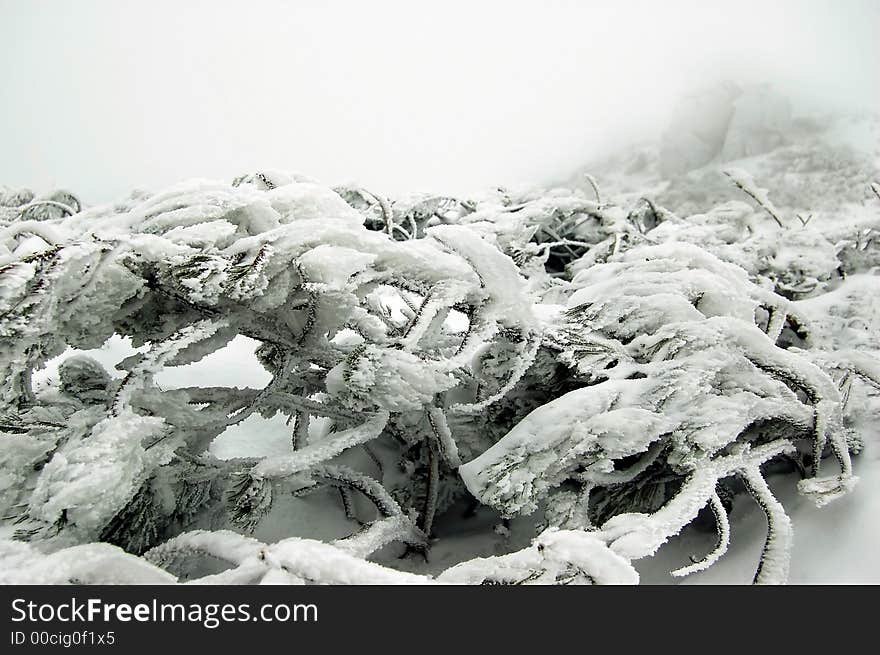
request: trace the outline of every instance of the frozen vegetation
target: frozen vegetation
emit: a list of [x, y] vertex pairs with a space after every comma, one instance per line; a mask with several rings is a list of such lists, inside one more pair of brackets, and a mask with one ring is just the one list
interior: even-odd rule
[[[138, 192], [113, 205], [88, 207], [64, 190], [39, 197], [26, 190], [0, 189], [0, 510], [0, 581], [5, 583], [570, 584], [694, 581], [779, 583], [880, 581], [876, 567], [854, 575], [844, 549], [877, 547], [877, 530], [864, 524], [880, 504], [880, 390], [880, 199], [877, 121], [870, 117], [799, 118], [769, 91], [728, 88], [691, 104], [697, 120], [682, 119], [660, 140], [595, 163], [560, 187], [522, 190], [500, 188], [464, 199], [420, 193], [391, 199], [355, 186], [330, 188], [302, 175], [267, 170], [224, 181], [190, 180], [156, 193]], [[800, 552], [801, 527], [813, 544]]]

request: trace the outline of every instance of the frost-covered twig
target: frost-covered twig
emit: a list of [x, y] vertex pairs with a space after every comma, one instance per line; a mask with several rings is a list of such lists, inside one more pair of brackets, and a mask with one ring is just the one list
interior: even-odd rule
[[598, 206], [602, 206], [602, 201], [597, 182], [591, 174], [586, 173], [583, 175], [592, 188], [594, 192], [596, 198], [596, 202]]
[[19, 208], [19, 216], [22, 217], [30, 210], [37, 207], [44, 206], [56, 208], [66, 212], [70, 217], [78, 212], [72, 207], [60, 202], [49, 200], [35, 200]]
[[716, 522], [717, 540], [715, 548], [703, 558], [690, 565], [672, 571], [671, 576], [681, 577], [704, 570], [712, 565], [725, 554], [729, 546], [730, 532], [729, 517], [717, 492], [710, 497], [710, 505]]
[[381, 433], [388, 421], [389, 416], [387, 412], [381, 411], [358, 426], [337, 432], [324, 441], [310, 444], [287, 456], [267, 458], [255, 466], [250, 473], [255, 478], [264, 480], [289, 476], [298, 473], [329, 459], [352, 447], [373, 440]]
[[774, 220], [780, 228], [785, 226], [779, 215], [778, 211], [770, 200], [766, 190], [761, 188], [756, 185], [751, 175], [740, 169], [728, 169], [723, 171], [733, 182], [736, 186], [759, 204]]
[[768, 532], [754, 580], [755, 584], [783, 584], [787, 582], [790, 563], [790, 554], [793, 537], [791, 521], [780, 502], [775, 498], [757, 467], [745, 467], [739, 472], [749, 491], [761, 507], [767, 518]]

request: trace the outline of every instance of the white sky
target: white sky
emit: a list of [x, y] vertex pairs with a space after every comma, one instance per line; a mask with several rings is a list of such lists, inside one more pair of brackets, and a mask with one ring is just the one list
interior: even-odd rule
[[538, 183], [564, 173], [623, 140], [644, 136], [661, 127], [680, 93], [694, 83], [719, 77], [772, 82], [799, 97], [847, 107], [878, 106], [880, 2], [849, 0], [515, 2], [258, 1], [0, 0], [0, 184], [31, 187], [40, 192], [58, 186], [71, 189], [88, 202], [112, 200], [136, 187], [157, 188], [190, 176], [228, 178], [264, 167], [301, 171], [330, 184], [355, 180], [385, 194], [413, 189], [460, 193], [492, 185]]

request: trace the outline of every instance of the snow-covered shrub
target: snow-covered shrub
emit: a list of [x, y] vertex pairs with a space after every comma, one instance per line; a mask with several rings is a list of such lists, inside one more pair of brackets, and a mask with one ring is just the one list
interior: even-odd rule
[[[820, 292], [839, 251], [817, 259], [828, 238], [806, 232], [773, 251], [756, 236], [757, 211], [743, 203], [732, 203], [684, 220], [644, 198], [623, 207], [603, 200], [592, 177], [593, 196], [565, 189], [493, 192], [467, 200], [423, 195], [387, 199], [355, 186], [330, 189], [305, 176], [268, 170], [241, 176], [231, 184], [196, 180], [153, 195], [139, 192], [117, 205], [83, 209], [73, 196], [3, 202], [16, 213], [0, 230], [0, 401], [0, 505], [17, 532], [0, 553], [0, 567], [9, 581], [70, 582], [146, 581], [265, 582], [632, 583], [639, 579], [631, 562], [652, 554], [708, 506], [717, 518], [720, 548], [682, 574], [708, 566], [727, 547], [726, 480], [737, 476], [767, 514], [770, 530], [757, 581], [784, 581], [791, 522], [766, 485], [762, 465], [783, 458], [806, 471], [799, 489], [822, 505], [854, 485], [849, 449], [857, 442], [847, 390], [854, 374], [876, 383], [875, 361], [866, 354], [845, 354], [811, 329], [811, 312], [773, 290], [809, 279]], [[427, 556], [437, 519], [470, 497], [507, 517], [540, 511], [539, 533], [526, 549], [460, 564], [434, 577], [397, 571], [369, 560], [395, 541]], [[155, 379], [166, 367], [193, 363], [223, 349], [238, 335], [258, 341], [256, 356], [272, 378], [262, 389], [198, 385], [164, 390]], [[249, 536], [275, 508], [319, 487], [340, 492], [325, 512], [343, 512], [363, 528], [331, 543], [302, 538], [300, 529], [271, 545]], [[281, 415], [290, 427], [287, 454], [220, 460], [208, 448], [219, 435], [255, 416]], [[129, 339], [138, 353], [117, 364], [121, 379], [88, 356], [67, 351], [96, 349], [116, 334]], [[33, 372], [62, 355], [57, 382], [35, 387]], [[362, 451], [369, 467], [348, 456]], [[837, 465], [820, 462], [829, 450]]]
[[[509, 514], [532, 511], [547, 501], [551, 523], [567, 529], [633, 529], [626, 542], [642, 540], [638, 547], [627, 551], [630, 557], [649, 555], [691, 520], [714, 497], [718, 481], [739, 472], [747, 481], [759, 478], [760, 452], [770, 457], [793, 452], [792, 443], [803, 438], [808, 444], [813, 478], [802, 482], [801, 489], [820, 505], [848, 490], [853, 483], [837, 387], [814, 363], [774, 345], [791, 308], [788, 301], [749, 282], [746, 273], [690, 245], [636, 247], [611, 262], [592, 266], [575, 276], [565, 321], [555, 337], [561, 360], [573, 367], [585, 386], [537, 408], [492, 447], [459, 470], [475, 496]], [[840, 465], [839, 473], [823, 478], [816, 477], [824, 445], [829, 444]], [[771, 523], [781, 517], [767, 498], [758, 498]], [[763, 331], [754, 322], [759, 310], [770, 315]], [[776, 579], [785, 579], [784, 569], [771, 574]], [[664, 520], [643, 521], [662, 512]], [[681, 515], [669, 510], [681, 505]]]
[[[26, 531], [65, 542], [103, 538], [140, 552], [228, 489], [233, 515], [252, 525], [271, 504], [273, 481], [312, 474], [315, 468], [347, 449], [384, 436], [398, 435], [414, 453], [414, 466], [427, 471], [423, 504], [416, 508], [421, 528], [429, 533], [441, 487], [456, 486], [457, 455], [444, 414], [476, 412], [488, 402], [472, 396], [465, 371], [474, 353], [501, 333], [517, 342], [518, 358], [527, 362], [540, 338], [522, 277], [512, 261], [465, 226], [443, 225], [428, 228], [424, 238], [397, 241], [363, 227], [363, 217], [334, 192], [309, 181], [267, 186], [262, 175], [233, 186], [201, 183], [179, 186], [120, 213], [93, 209], [36, 232], [44, 251], [16, 256], [30, 224], [18, 222], [2, 235], [9, 252], [3, 269], [5, 402], [25, 422], [35, 406], [48, 406], [65, 415], [58, 428], [38, 435], [49, 442], [53, 455], [30, 476], [31, 495], [24, 514]], [[225, 346], [238, 333], [260, 340], [259, 358], [274, 377], [264, 390], [207, 388], [160, 390], [151, 379], [163, 366], [194, 362]], [[281, 410], [294, 421], [290, 456], [229, 468], [203, 455], [214, 436], [256, 411], [269, 416]], [[69, 346], [84, 349], [98, 346], [115, 333], [132, 338], [134, 345], [148, 344], [147, 351], [124, 363], [128, 376], [115, 384], [97, 363], [80, 357], [64, 361], [58, 397], [33, 398], [30, 372]], [[370, 483], [323, 470], [322, 477], [370, 495]], [[332, 420], [333, 429], [321, 435], [309, 435], [310, 418]], [[451, 328], [447, 319], [453, 309], [466, 320], [465, 330]], [[453, 392], [456, 401], [443, 408], [438, 399]]]

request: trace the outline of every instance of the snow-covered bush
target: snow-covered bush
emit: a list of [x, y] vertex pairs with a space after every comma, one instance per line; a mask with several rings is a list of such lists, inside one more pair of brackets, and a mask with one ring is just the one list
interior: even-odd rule
[[[708, 507], [717, 519], [720, 546], [703, 561], [675, 572], [687, 574], [713, 563], [727, 546], [730, 480], [737, 477], [766, 513], [770, 529], [757, 581], [785, 581], [791, 523], [765, 482], [763, 465], [774, 459], [805, 471], [799, 490], [822, 506], [854, 486], [850, 451], [859, 441], [848, 398], [854, 378], [877, 384], [877, 363], [867, 352], [830, 343], [795, 299], [824, 290], [841, 261], [823, 232], [801, 232], [775, 249], [757, 237], [758, 210], [737, 202], [685, 220], [643, 199], [626, 208], [604, 201], [591, 177], [594, 198], [580, 191], [497, 191], [465, 200], [422, 194], [389, 200], [359, 187], [328, 188], [305, 176], [267, 171], [240, 176], [231, 184], [194, 180], [152, 195], [139, 192], [118, 205], [84, 209], [70, 193], [39, 199], [4, 192], [0, 248], [0, 401], [0, 505], [15, 534], [1, 545], [0, 568], [5, 582], [113, 582], [550, 583], [633, 583], [639, 578], [631, 562], [650, 555]], [[526, 549], [463, 562], [437, 575], [406, 573], [369, 560], [397, 541], [409, 553], [429, 554], [437, 520], [469, 498], [508, 517], [540, 512], [538, 534]], [[260, 342], [255, 354], [272, 379], [263, 389], [198, 385], [164, 390], [155, 379], [166, 367], [199, 362], [241, 335]], [[272, 545], [249, 536], [276, 506], [328, 486], [340, 494], [325, 512], [342, 512], [363, 527], [330, 543], [301, 537], [302, 525]], [[286, 454], [218, 460], [208, 448], [219, 435], [255, 416], [280, 416], [290, 425], [290, 446]], [[139, 351], [117, 365], [121, 379], [79, 351], [98, 348], [116, 334]], [[32, 374], [62, 355], [57, 383], [35, 387]], [[752, 181], [732, 175], [766, 209]], [[363, 452], [370, 466], [353, 464], [353, 451]]]

